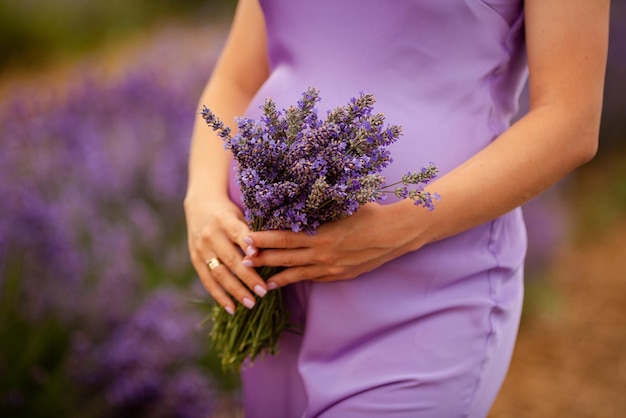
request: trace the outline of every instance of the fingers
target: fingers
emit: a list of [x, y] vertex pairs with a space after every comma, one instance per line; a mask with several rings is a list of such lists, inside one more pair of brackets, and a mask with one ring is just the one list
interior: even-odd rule
[[[344, 273], [342, 269], [335, 266], [337, 260], [334, 252], [328, 251], [327, 238], [289, 231], [259, 231], [248, 234], [246, 241], [257, 251], [253, 256], [247, 255], [242, 261], [242, 265], [247, 268], [266, 266], [272, 266], [289, 267], [267, 281], [266, 286], [270, 290], [303, 280], [316, 280], [322, 276], [333, 275], [337, 277]], [[262, 247], [262, 252], [256, 249]]]
[[331, 264], [323, 262], [327, 260], [321, 260], [314, 250], [310, 248], [297, 248], [299, 249], [287, 250], [266, 250], [260, 251], [255, 257], [246, 257], [243, 261], [243, 266], [248, 267], [274, 266], [287, 267], [302, 266], [312, 264]]
[[[255, 294], [262, 298], [268, 291], [265, 282], [254, 269], [246, 268], [242, 262], [243, 258], [242, 251], [250, 255], [255, 255], [257, 250], [248, 248], [250, 246], [245, 239], [250, 232], [249, 227], [237, 217], [222, 213], [214, 215], [205, 225], [201, 232], [190, 237], [189, 244], [192, 263], [205, 288], [217, 302], [229, 313], [234, 312], [235, 308], [235, 303], [234, 299], [250, 309], [255, 305]], [[206, 265], [211, 259], [211, 266]]]
[[383, 264], [389, 258], [385, 255], [381, 255], [374, 249], [341, 252], [338, 248], [323, 245], [309, 248], [262, 250], [257, 256], [243, 260], [249, 261], [251, 265], [256, 267], [265, 266], [281, 266], [286, 268], [266, 281], [266, 285], [269, 290], [304, 280], [323, 281], [332, 281], [352, 279]]
[[203, 285], [216, 302], [225, 309], [228, 313], [232, 315], [234, 314], [235, 306], [231, 298], [224, 290], [211, 276], [207, 267], [203, 261], [195, 257], [192, 257], [192, 263]]
[[318, 229], [316, 235], [309, 235], [303, 232], [297, 233], [290, 231], [259, 231], [249, 233], [243, 240], [256, 252], [252, 255], [247, 255], [242, 261], [244, 267], [279, 266], [286, 268], [267, 281], [267, 288], [271, 289], [304, 280], [323, 281], [344, 280], [351, 279], [367, 271], [374, 269], [387, 261], [400, 255], [399, 250], [395, 243], [387, 239], [381, 228], [371, 228], [371, 221], [381, 206], [374, 204], [369, 204], [364, 206], [354, 215], [338, 221], [325, 224]]
[[232, 273], [226, 264], [221, 263], [209, 270], [208, 268], [210, 277], [226, 292], [232, 296], [249, 309], [253, 308], [255, 303], [255, 298]]
[[225, 221], [224, 229], [231, 240], [237, 244], [243, 253], [249, 256], [253, 256], [257, 254], [257, 250], [249, 236], [251, 232], [247, 224], [243, 221], [239, 219], [230, 219]]
[[[192, 262], [205, 288], [211, 295], [228, 313], [233, 314], [235, 307], [232, 297], [250, 309], [254, 307], [255, 303], [255, 298], [253, 295], [231, 271], [228, 266], [216, 257], [210, 259], [211, 263], [210, 268], [203, 259], [197, 257], [193, 257]], [[254, 270], [246, 269], [239, 264], [239, 269], [246, 270], [247, 276], [253, 275], [258, 277], [251, 279], [257, 283], [252, 285], [255, 293], [261, 297], [265, 295], [267, 291], [264, 281], [258, 276]]]
[[387, 260], [383, 258], [372, 258], [370, 262], [361, 263], [357, 266], [341, 265], [322, 265], [318, 264], [292, 267], [284, 270], [267, 280], [267, 285], [268, 289], [273, 289], [285, 286], [299, 281], [308, 280], [319, 282], [337, 281], [353, 279], [378, 267]]
[[332, 267], [321, 265], [308, 265], [289, 268], [273, 276], [266, 282], [269, 289], [279, 288], [290, 284], [305, 280], [324, 281], [330, 281], [347, 280], [356, 277], [356, 273], [345, 267]]
[[296, 233], [291, 231], [260, 231], [249, 233], [246, 237], [246, 243], [256, 249], [260, 248], [267, 249], [275, 248], [288, 249], [310, 247], [316, 236], [307, 234], [303, 232]]
[[244, 261], [249, 261], [252, 266], [276, 266], [287, 267], [286, 269], [267, 280], [266, 286], [269, 290], [304, 280], [318, 280], [331, 277], [335, 280], [341, 280], [350, 278], [349, 269], [332, 250], [321, 250], [318, 248], [298, 248], [289, 250], [279, 249], [261, 250], [257, 256], [244, 259]]
[[211, 285], [215, 282], [224, 293], [229, 294], [245, 306], [249, 308], [253, 308], [255, 299], [251, 291], [262, 298], [267, 292], [267, 288], [263, 279], [259, 276], [255, 270], [244, 267], [242, 263], [242, 256], [236, 247], [227, 244], [226, 246], [217, 246], [219, 257], [211, 257], [210, 260], [218, 260], [218, 262], [209, 267], [204, 259], [198, 255], [196, 256], [193, 264], [200, 276], [207, 290], [223, 307], [232, 306], [232, 302], [228, 299], [223, 298], [220, 292], [214, 293], [215, 287]]
[[[244, 251], [246, 255], [242, 262], [243, 266], [249, 269], [253, 267], [270, 266], [276, 266], [287, 267], [310, 264], [312, 255], [315, 255], [310, 250], [313, 244], [315, 237], [304, 233], [296, 233], [289, 231], [257, 231], [249, 234], [244, 237], [246, 247]], [[280, 252], [274, 251], [271, 249], [290, 249], [289, 252]], [[259, 251], [260, 247], [264, 251]]]
[[238, 289], [237, 293], [228, 292], [241, 301], [240, 297], [247, 296], [240, 290], [243, 289], [242, 282], [252, 291], [261, 297], [265, 295], [266, 291], [265, 282], [254, 269], [246, 268], [243, 262], [243, 257], [239, 249], [234, 246], [229, 240], [222, 236], [213, 238], [213, 252], [218, 255], [219, 261], [227, 268], [216, 268], [210, 272], [227, 290], [231, 288]]

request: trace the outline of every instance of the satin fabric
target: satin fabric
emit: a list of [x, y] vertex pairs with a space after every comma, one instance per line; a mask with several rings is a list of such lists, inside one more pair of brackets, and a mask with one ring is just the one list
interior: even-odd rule
[[[355, 279], [331, 283], [299, 282], [284, 289], [292, 320], [305, 326], [304, 336], [285, 333], [278, 356], [270, 356], [245, 367], [241, 377], [247, 418], [334, 417], [486, 417], [507, 371], [519, 323], [523, 292], [523, 263], [527, 239], [520, 208], [493, 221], [407, 254]], [[247, 116], [258, 117], [265, 97], [272, 97], [280, 108], [291, 106], [310, 85], [320, 89], [320, 113], [345, 103], [361, 91], [374, 94], [377, 100], [375, 109], [385, 114], [388, 122], [402, 126], [404, 135], [391, 147], [393, 162], [384, 172], [388, 180], [399, 179], [402, 174], [434, 161], [443, 175], [485, 147], [508, 127], [527, 75], [524, 35], [523, 3], [519, 0], [261, 0], [267, 31], [271, 74], [249, 106]], [[234, 201], [241, 205], [241, 195], [232, 176], [229, 190]], [[475, 182], [499, 173], [484, 172]]]

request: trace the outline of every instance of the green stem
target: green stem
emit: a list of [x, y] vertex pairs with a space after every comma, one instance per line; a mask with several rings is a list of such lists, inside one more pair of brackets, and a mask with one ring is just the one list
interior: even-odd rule
[[[229, 369], [238, 370], [246, 359], [253, 361], [260, 355], [265, 353], [274, 354], [278, 353], [278, 344], [280, 335], [287, 327], [287, 317], [283, 306], [281, 289], [270, 291], [264, 298], [256, 298], [255, 308], [249, 309], [238, 303], [233, 316], [228, 315], [220, 306], [215, 307], [212, 315], [213, 325], [210, 335], [213, 348], [221, 358], [222, 366], [225, 370]], [[278, 272], [281, 268], [271, 267], [263, 267], [258, 270], [261, 277], [265, 280]]]

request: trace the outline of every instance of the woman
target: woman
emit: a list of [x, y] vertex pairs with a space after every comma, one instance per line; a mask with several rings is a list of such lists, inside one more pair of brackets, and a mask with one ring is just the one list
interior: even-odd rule
[[[251, 309], [256, 297], [283, 286], [292, 319], [304, 324], [304, 336], [284, 334], [278, 356], [266, 357], [243, 371], [244, 400], [248, 417], [486, 417], [506, 373], [516, 337], [522, 304], [525, 233], [520, 206], [593, 157], [597, 148], [607, 44], [609, 0], [486, 0], [412, 1], [342, 0], [338, 1], [240, 0], [226, 46], [201, 99], [225, 122], [237, 115], [259, 116], [259, 105], [270, 95], [281, 109], [295, 102], [309, 85], [320, 89], [322, 111], [342, 105], [361, 91], [375, 94], [377, 111], [383, 112], [390, 123], [402, 125], [404, 134], [391, 148], [394, 161], [384, 173], [389, 180], [434, 161], [442, 175], [427, 188], [442, 197], [432, 213], [416, 207], [408, 200], [365, 205], [354, 216], [321, 227], [315, 236], [282, 231], [251, 232], [243, 219], [230, 156], [219, 139], [198, 118], [191, 149], [189, 186], [185, 203], [192, 263], [209, 294], [230, 313], [236, 308], [232, 298]], [[529, 73], [530, 112], [509, 128], [520, 90]], [[252, 268], [265, 265], [288, 267], [265, 283]]]

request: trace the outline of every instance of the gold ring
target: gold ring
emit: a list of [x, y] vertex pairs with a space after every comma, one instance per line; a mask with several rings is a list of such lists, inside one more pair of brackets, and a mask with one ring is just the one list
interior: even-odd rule
[[222, 264], [218, 258], [216, 257], [214, 257], [207, 261], [206, 262], [209, 271], [213, 271], [216, 268]]

